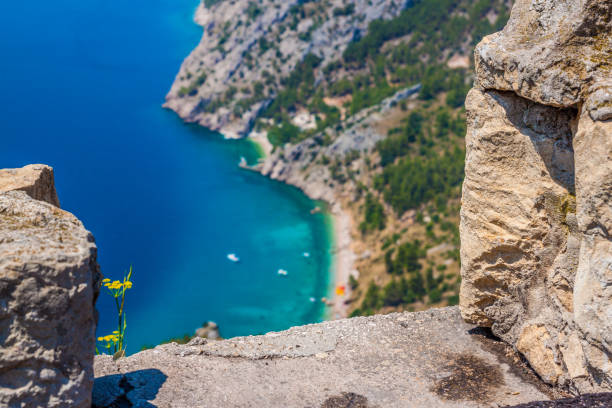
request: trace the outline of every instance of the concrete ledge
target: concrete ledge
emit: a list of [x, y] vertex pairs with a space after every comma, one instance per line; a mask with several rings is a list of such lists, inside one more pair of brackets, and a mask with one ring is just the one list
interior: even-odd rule
[[95, 360], [94, 404], [99, 407], [122, 403], [144, 406], [149, 403], [159, 407], [479, 407], [504, 406], [549, 399], [545, 389], [535, 376], [514, 363], [519, 361], [504, 344], [488, 338], [472, 326], [462, 321], [457, 306], [414, 313], [399, 313], [339, 320], [292, 328], [283, 332], [218, 341], [194, 340], [189, 345], [166, 344], [114, 362], [110, 356], [98, 356]]

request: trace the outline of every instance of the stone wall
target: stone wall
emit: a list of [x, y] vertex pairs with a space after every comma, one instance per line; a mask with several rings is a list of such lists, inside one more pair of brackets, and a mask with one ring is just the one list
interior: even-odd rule
[[100, 270], [95, 258], [97, 252], [93, 237], [75, 216], [58, 208], [58, 201], [54, 186], [52, 168], [41, 165], [32, 165], [22, 169], [0, 170], [0, 406], [15, 407], [90, 407], [93, 382], [93, 361], [96, 320], [94, 305], [99, 290]]
[[608, 0], [537, 0], [517, 0], [504, 31], [484, 38], [475, 50], [476, 81], [466, 100], [468, 121], [465, 182], [461, 215], [462, 315], [467, 321], [492, 328], [494, 333], [517, 348], [546, 382], [581, 392], [612, 389], [612, 134], [612, 3]]

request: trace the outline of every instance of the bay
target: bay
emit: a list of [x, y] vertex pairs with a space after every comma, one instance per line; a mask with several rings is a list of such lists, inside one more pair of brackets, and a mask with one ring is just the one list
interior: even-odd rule
[[[138, 351], [144, 344], [153, 344], [191, 332], [208, 320], [217, 321], [224, 337], [261, 333], [322, 320], [325, 307], [317, 300], [328, 293], [332, 241], [330, 219], [324, 214], [309, 213], [317, 204], [297, 190], [236, 166], [242, 156], [252, 163], [257, 159], [257, 151], [248, 141], [226, 141], [219, 135], [196, 126], [184, 124], [175, 114], [160, 107], [183, 58], [198, 43], [202, 30], [191, 21], [198, 0], [135, 0], [130, 2], [60, 0], [53, 2], [4, 2], [0, 16], [0, 88], [4, 97], [0, 105], [0, 168], [18, 167], [31, 163], [44, 163], [55, 167], [56, 183], [62, 208], [74, 213], [94, 235], [99, 248], [99, 261], [105, 276], [118, 280], [131, 264], [134, 268], [134, 286], [127, 299], [128, 353]], [[102, 294], [98, 303], [100, 312], [99, 335], [114, 330], [113, 306], [108, 295]], [[225, 256], [236, 252], [242, 262], [232, 263]], [[286, 277], [276, 273], [281, 268], [289, 271]]]

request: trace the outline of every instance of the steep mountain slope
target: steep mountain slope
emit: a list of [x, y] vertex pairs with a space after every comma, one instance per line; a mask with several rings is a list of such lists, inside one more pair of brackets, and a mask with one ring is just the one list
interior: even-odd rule
[[338, 59], [348, 43], [365, 31], [369, 23], [375, 19], [395, 17], [405, 6], [408, 0], [359, 0], [344, 4], [343, 0], [310, 1], [292, 0], [242, 0], [226, 1], [204, 0], [196, 11], [196, 22], [205, 29], [201, 42], [184, 62], [167, 97], [166, 107], [173, 109], [185, 120], [198, 123], [211, 129], [219, 131], [228, 137], [239, 137], [247, 134], [253, 121], [258, 114], [281, 90], [292, 84], [284, 81], [307, 54], [315, 54], [326, 62]]
[[[324, 199], [339, 217], [340, 231], [351, 235], [352, 243], [341, 239], [337, 283], [348, 288], [334, 299], [336, 315], [363, 314], [400, 309], [415, 309], [457, 303], [459, 283], [458, 220], [460, 188], [463, 177], [465, 118], [463, 103], [473, 77], [472, 53], [474, 45], [486, 34], [502, 28], [508, 17], [510, 3], [502, 0], [417, 0], [410, 2], [297, 2], [283, 15], [284, 5], [268, 4], [265, 14], [255, 14], [256, 29], [224, 18], [233, 10], [239, 21], [245, 20], [233, 7], [239, 3], [253, 8], [254, 2], [223, 3], [198, 9], [199, 22], [206, 22], [204, 40], [185, 62], [169, 95], [167, 104], [183, 117], [221, 131], [229, 137], [248, 133], [268, 143], [272, 152], [255, 168], [267, 176], [301, 187], [310, 197]], [[248, 53], [236, 52], [253, 33], [261, 33]], [[246, 27], [228, 31], [231, 47], [217, 29], [220, 25]], [[205, 80], [199, 80], [202, 71], [207, 73]]]

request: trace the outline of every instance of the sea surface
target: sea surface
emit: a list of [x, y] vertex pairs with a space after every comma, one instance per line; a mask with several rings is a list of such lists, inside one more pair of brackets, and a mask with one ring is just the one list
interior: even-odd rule
[[[126, 2], [98, 0], [3, 1], [0, 13], [0, 168], [18, 167], [31, 163], [44, 163], [55, 167], [56, 184], [62, 207], [78, 216], [95, 236], [99, 249], [99, 262], [106, 277], [118, 280], [131, 264], [134, 268], [134, 285], [127, 298], [128, 353], [136, 352], [143, 346], [192, 332], [208, 319], [218, 323], [223, 337], [263, 333], [321, 320], [325, 312], [319, 299], [328, 293], [332, 241], [328, 216], [309, 213], [317, 204], [297, 190], [236, 166], [244, 155], [251, 164], [257, 159], [257, 151], [249, 141], [225, 141], [221, 136], [196, 126], [184, 124], [174, 113], [160, 107], [184, 56], [198, 43], [202, 30], [192, 19], [198, 0], [134, 0]], [[99, 336], [114, 330], [115, 316], [109, 295], [103, 293], [97, 305], [100, 311]], [[242, 261], [233, 264], [225, 256], [234, 252]], [[276, 272], [281, 268], [289, 273], [284, 277]]]

